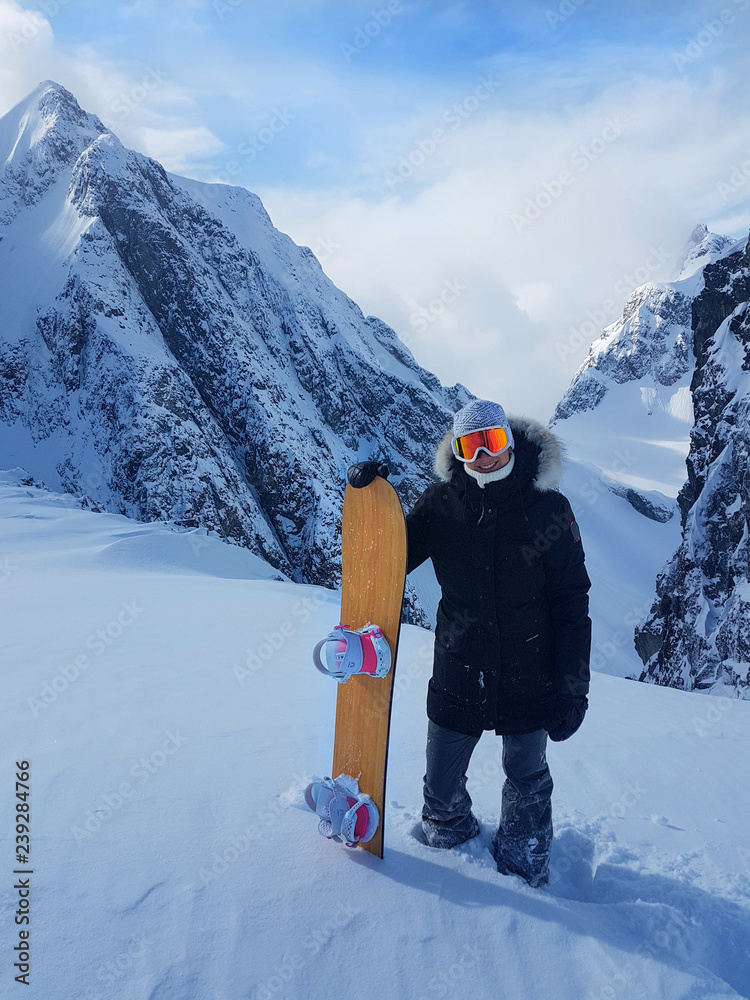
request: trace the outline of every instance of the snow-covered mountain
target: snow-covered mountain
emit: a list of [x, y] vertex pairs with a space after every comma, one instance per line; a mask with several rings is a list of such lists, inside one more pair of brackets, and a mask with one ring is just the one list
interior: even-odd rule
[[[635, 289], [627, 300], [621, 318], [608, 326], [592, 344], [587, 356], [556, 409], [551, 422], [574, 447], [576, 454], [608, 469], [614, 451], [621, 450], [620, 468], [616, 470], [622, 482], [643, 490], [654, 489], [674, 498], [686, 479], [685, 463], [694, 416], [690, 386], [694, 365], [691, 303], [702, 287], [702, 267], [727, 251], [734, 241], [708, 232], [705, 226], [698, 226], [690, 237], [677, 278], [669, 283], [647, 283]], [[594, 422], [601, 433], [592, 434]]]
[[82, 496], [101, 508], [146, 521], [161, 519], [183, 526], [207, 528], [248, 547], [292, 579], [331, 585], [338, 577], [336, 534], [346, 469], [354, 459], [386, 457], [405, 505], [426, 485], [432, 448], [457, 408], [471, 397], [461, 385], [448, 389], [419, 365], [387, 325], [367, 316], [325, 276], [312, 252], [275, 230], [258, 198], [241, 188], [204, 184], [167, 174], [157, 162], [125, 148], [97, 118], [82, 111], [69, 91], [47, 81], [0, 121], [0, 400], [0, 450], [5, 468], [19, 466], [49, 488]]
[[692, 235], [677, 277], [669, 283], [643, 285], [632, 293], [619, 320], [608, 327], [594, 343], [551, 421], [576, 455], [611, 471], [607, 487], [651, 519], [666, 520], [675, 509], [682, 514], [680, 546], [658, 576], [656, 600], [647, 619], [636, 630], [636, 648], [646, 667], [639, 678], [686, 689], [719, 690], [726, 686], [742, 697], [750, 697], [750, 585], [748, 581], [748, 534], [750, 527], [750, 399], [748, 313], [750, 294], [747, 240], [737, 241], [710, 233], [701, 225]]
[[657, 581], [657, 596], [647, 621], [637, 632], [637, 649], [646, 666], [641, 679], [688, 689], [721, 691], [728, 688], [747, 699], [750, 693], [750, 241], [741, 241], [703, 269], [703, 287], [692, 301], [692, 327], [696, 363], [691, 383], [695, 414], [687, 465], [688, 479], [679, 496], [683, 525], [683, 542]]

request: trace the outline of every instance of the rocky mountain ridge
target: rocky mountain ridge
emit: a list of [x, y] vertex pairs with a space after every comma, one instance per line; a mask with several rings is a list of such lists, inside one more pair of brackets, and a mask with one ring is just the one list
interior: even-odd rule
[[750, 699], [750, 422], [750, 240], [703, 268], [703, 288], [693, 300], [691, 311], [695, 365], [691, 386], [696, 416], [687, 463], [688, 479], [678, 498], [683, 524], [682, 544], [657, 580], [656, 598], [647, 621], [636, 631], [636, 647], [645, 665], [640, 679], [690, 689], [730, 692]]
[[[702, 225], [691, 236], [679, 273], [672, 282], [643, 285], [632, 293], [619, 320], [608, 327], [594, 343], [552, 418], [564, 434], [566, 423], [585, 422], [585, 415], [597, 410], [616, 416], [638, 436], [651, 420], [651, 437], [672, 435], [663, 454], [682, 447], [677, 422], [683, 420], [686, 464], [680, 468], [681, 487], [676, 498], [682, 524], [681, 543], [656, 580], [656, 597], [647, 618], [636, 627], [633, 640], [644, 667], [640, 680], [692, 690], [729, 692], [734, 696], [750, 698], [750, 422], [750, 262], [747, 239], [738, 241], [711, 233]], [[666, 499], [614, 480], [608, 487], [646, 515], [660, 521], [672, 514]], [[637, 414], [636, 394], [643, 409]]]
[[430, 454], [455, 410], [471, 397], [462, 386], [447, 388], [420, 366], [390, 328], [367, 316], [324, 275], [313, 254], [274, 229], [258, 198], [243, 189], [199, 183], [167, 174], [157, 162], [128, 149], [63, 88], [47, 81], [0, 122], [0, 316], [4, 317], [0, 339], [0, 443], [8, 466], [19, 466], [51, 488], [88, 497], [102, 508], [143, 520], [162, 519], [184, 527], [204, 527], [251, 549], [292, 579], [334, 586], [338, 578], [337, 527], [347, 465], [360, 458], [387, 457], [404, 504], [411, 504], [431, 476]]
[[655, 384], [667, 387], [677, 384], [693, 371], [692, 302], [699, 288], [703, 268], [728, 252], [735, 242], [730, 238], [709, 232], [704, 224], [695, 227], [688, 241], [679, 272], [673, 281], [665, 283], [647, 283], [636, 288], [628, 298], [620, 318], [608, 326], [592, 344], [586, 358], [575, 374], [568, 389], [556, 409], [552, 419], [552, 424], [578, 413], [596, 408], [612, 385], [652, 378]]

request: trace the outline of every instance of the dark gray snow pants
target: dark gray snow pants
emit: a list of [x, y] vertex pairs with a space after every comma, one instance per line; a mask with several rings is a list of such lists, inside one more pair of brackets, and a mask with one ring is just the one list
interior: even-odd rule
[[[506, 778], [502, 791], [501, 820], [492, 842], [492, 852], [500, 873], [519, 875], [535, 887], [548, 882], [550, 849], [552, 837], [551, 798], [553, 786], [546, 759], [547, 731], [539, 730], [528, 734], [503, 737], [502, 765]], [[429, 846], [449, 849], [479, 834], [479, 825], [471, 810], [472, 801], [466, 788], [467, 768], [478, 738], [457, 733], [429, 721], [422, 825], [425, 841]]]

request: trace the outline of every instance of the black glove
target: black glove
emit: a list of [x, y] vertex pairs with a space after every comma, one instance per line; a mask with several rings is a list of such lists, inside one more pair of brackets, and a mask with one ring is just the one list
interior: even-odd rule
[[348, 483], [356, 488], [362, 488], [367, 486], [378, 476], [383, 478], [387, 478], [389, 474], [389, 469], [386, 464], [375, 461], [366, 461], [368, 462], [357, 463], [349, 468], [347, 474]]
[[588, 705], [587, 696], [559, 696], [563, 709], [562, 720], [549, 732], [549, 739], [555, 742], [560, 742], [566, 740], [576, 732], [582, 724]]

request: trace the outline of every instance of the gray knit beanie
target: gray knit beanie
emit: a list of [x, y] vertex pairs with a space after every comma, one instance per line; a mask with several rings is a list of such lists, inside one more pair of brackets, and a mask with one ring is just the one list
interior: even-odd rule
[[453, 435], [454, 439], [472, 431], [490, 427], [501, 427], [505, 429], [508, 439], [508, 448], [514, 448], [514, 440], [511, 428], [503, 407], [496, 403], [485, 400], [473, 400], [455, 414], [453, 420]]

